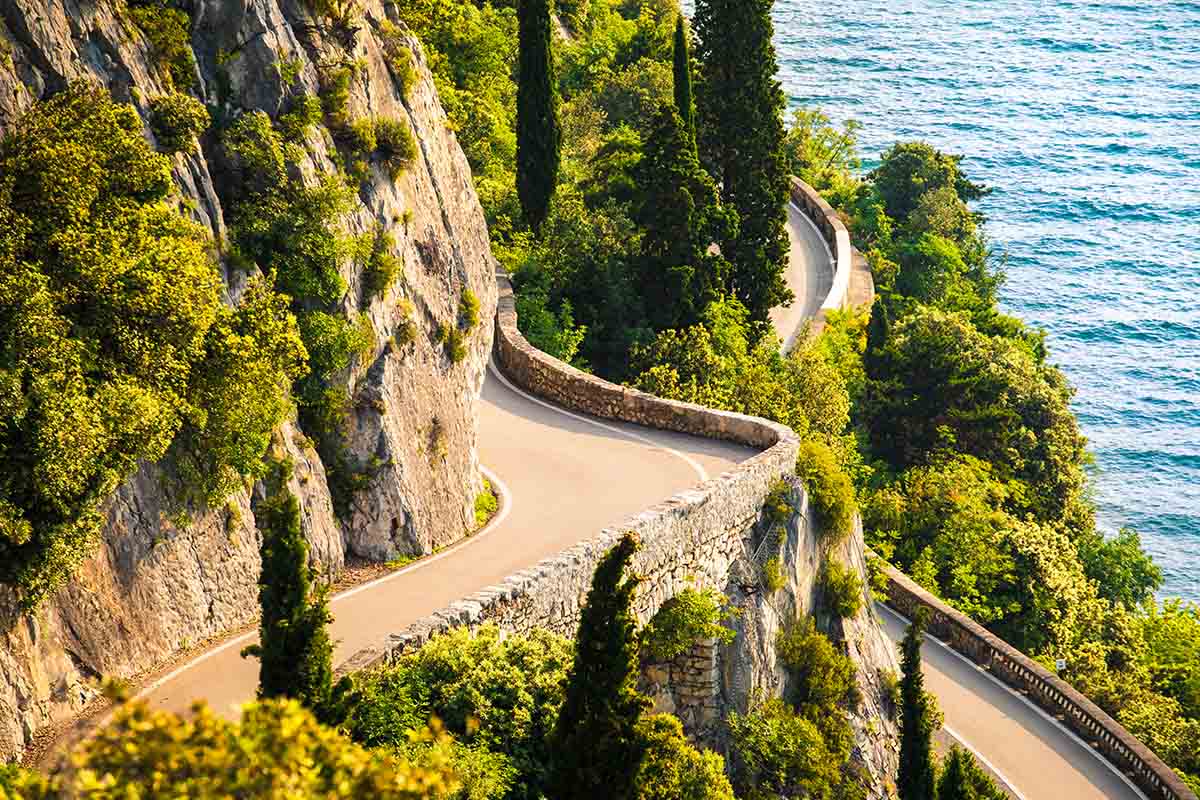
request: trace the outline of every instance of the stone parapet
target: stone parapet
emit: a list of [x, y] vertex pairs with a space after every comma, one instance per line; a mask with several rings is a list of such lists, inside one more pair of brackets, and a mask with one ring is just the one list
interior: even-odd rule
[[874, 283], [866, 260], [851, 243], [849, 232], [836, 211], [813, 187], [794, 176], [791, 180], [791, 199], [813, 222], [824, 238], [832, 253], [834, 274], [831, 289], [812, 321], [811, 335], [817, 336], [824, 327], [829, 310], [838, 310], [870, 304], [874, 297]]
[[1063, 680], [964, 614], [952, 608], [888, 564], [885, 568], [888, 579], [888, 604], [911, 620], [921, 608], [929, 613], [928, 631], [974, 663], [988, 670], [1006, 685], [1025, 696], [1077, 734], [1107, 760], [1123, 772], [1152, 800], [1197, 800], [1196, 796], [1175, 772], [1147, 747], [1094, 703]]

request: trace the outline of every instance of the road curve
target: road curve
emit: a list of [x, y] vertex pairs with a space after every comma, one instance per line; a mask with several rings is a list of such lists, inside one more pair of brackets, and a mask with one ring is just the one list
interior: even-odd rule
[[[922, 652], [926, 687], [937, 697], [945, 716], [945, 732], [969, 749], [1006, 783], [1018, 800], [1096, 800], [1104, 798], [1144, 799], [1144, 795], [1124, 776], [1075, 735], [1023, 697], [931, 636], [927, 636]], [[776, 308], [770, 318], [788, 350], [807, 319], [818, 313], [833, 283], [832, 255], [814, 225], [794, 203], [789, 205], [788, 226], [792, 249], [786, 280], [797, 298], [790, 309]], [[898, 644], [903, 637], [907, 621], [890, 609], [879, 604], [879, 615], [889, 639]]]
[[[1102, 800], [1106, 798], [1144, 798], [1143, 794], [1089, 746], [1023, 697], [934, 637], [927, 635], [922, 650], [926, 688], [938, 698], [948, 733], [987, 762], [992, 771], [999, 774], [1019, 800]], [[901, 641], [908, 621], [889, 608], [878, 604], [879, 616], [890, 639]]]
[[[479, 436], [480, 459], [505, 489], [503, 520], [453, 549], [371, 584], [350, 590], [333, 598], [331, 636], [337, 641], [336, 664], [363, 648], [381, 643], [388, 634], [402, 631], [407, 625], [592, 536], [602, 529], [723, 471], [756, 453], [750, 447], [609, 421], [601, 422], [555, 408], [514, 388], [492, 368], [484, 385]], [[238, 705], [254, 698], [257, 681], [257, 661], [241, 659], [239, 650], [257, 638], [251, 634], [204, 653], [150, 687], [143, 695], [153, 706], [182, 713], [197, 699], [205, 698], [215, 710], [232, 715]]]
[[782, 341], [784, 352], [790, 350], [807, 322], [817, 314], [832, 288], [834, 267], [833, 256], [827, 243], [814, 224], [793, 201], [788, 206], [788, 233], [791, 246], [785, 280], [795, 296], [791, 306], [774, 308], [770, 313], [771, 322]]

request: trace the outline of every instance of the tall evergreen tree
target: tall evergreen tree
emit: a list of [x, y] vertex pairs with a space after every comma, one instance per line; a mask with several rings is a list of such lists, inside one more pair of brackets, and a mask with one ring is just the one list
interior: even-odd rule
[[325, 627], [332, 619], [328, 606], [328, 586], [323, 584], [313, 589], [308, 564], [308, 547], [301, 531], [299, 503], [280, 477], [275, 477], [277, 487], [256, 510], [256, 518], [263, 538], [261, 547], [262, 565], [259, 580], [261, 614], [259, 643], [245, 648], [241, 656], [260, 659], [259, 699], [285, 697], [296, 699], [311, 710], [324, 724], [337, 725], [344, 720], [351, 687], [350, 679], [344, 678], [334, 687], [332, 661], [333, 647]]
[[656, 330], [685, 327], [697, 322], [701, 311], [722, 287], [720, 282], [728, 267], [721, 255], [710, 252], [710, 244], [720, 240], [735, 228], [730, 214], [721, 207], [714, 182], [700, 165], [684, 123], [674, 108], [665, 104], [660, 110], [644, 143], [642, 157], [634, 172], [635, 181], [641, 189], [641, 201], [633, 216], [644, 231], [639, 269], [639, 287], [651, 323]]
[[625, 575], [626, 567], [640, 545], [634, 534], [627, 534], [599, 561], [581, 617], [565, 698], [551, 738], [552, 763], [547, 795], [558, 800], [593, 800], [600, 797], [625, 800], [634, 796], [633, 783], [647, 744], [636, 726], [650, 702], [637, 691], [638, 645], [637, 625], [631, 606], [640, 578]]
[[551, 0], [518, 0], [519, 41], [519, 77], [517, 97], [517, 190], [527, 224], [536, 232], [546, 219], [556, 187], [561, 158], [561, 129], [558, 117], [558, 100], [553, 59], [553, 30], [551, 16]]
[[677, 18], [675, 32], [673, 56], [674, 62], [674, 93], [675, 105], [690, 139], [694, 145], [696, 138], [696, 114], [693, 96], [693, 83], [691, 57], [685, 20], [681, 13]]
[[901, 682], [901, 748], [897, 786], [901, 800], [934, 800], [936, 775], [932, 752], [932, 737], [935, 726], [935, 714], [929, 694], [925, 691], [922, 669], [921, 646], [929, 614], [922, 609], [910, 625], [901, 646], [901, 666], [903, 675]]
[[736, 236], [722, 243], [722, 251], [733, 266], [728, 288], [744, 303], [754, 321], [765, 321], [771, 308], [791, 301], [793, 296], [783, 278], [789, 250], [786, 210], [790, 190], [784, 154], [784, 93], [776, 76], [777, 68], [770, 11], [774, 0], [697, 0], [693, 22], [697, 35], [697, 58], [700, 65], [697, 97], [700, 152], [721, 185], [722, 200], [737, 211], [741, 223]]
[[980, 768], [971, 754], [956, 745], [944, 760], [942, 769], [937, 781], [937, 800], [1004, 800], [1008, 796], [999, 789], [989, 775]]

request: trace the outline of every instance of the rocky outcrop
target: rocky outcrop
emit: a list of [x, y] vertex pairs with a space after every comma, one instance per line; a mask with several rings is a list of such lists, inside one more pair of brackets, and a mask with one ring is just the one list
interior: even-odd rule
[[[481, 486], [475, 443], [477, 406], [493, 336], [491, 325], [481, 324], [469, 334], [466, 359], [454, 364], [434, 335], [440, 324], [454, 325], [464, 290], [479, 297], [481, 320], [490, 320], [496, 303], [493, 261], [470, 170], [444, 115], [416, 41], [404, 35], [385, 43], [381, 28], [395, 10], [380, 0], [367, 0], [362, 18], [340, 28], [315, 16], [304, 0], [192, 0], [190, 10], [196, 93], [214, 112], [214, 129], [250, 109], [278, 115], [289, 86], [319, 98], [321, 71], [334, 63], [355, 65], [347, 110], [351, 119], [373, 115], [398, 119], [412, 129], [420, 151], [414, 165], [396, 180], [374, 165], [361, 184], [357, 207], [343, 222], [347, 235], [362, 235], [380, 226], [392, 235], [404, 277], [365, 307], [377, 344], [342, 377], [353, 403], [345, 436], [348, 456], [368, 468], [366, 486], [354, 494], [345, 520], [335, 517], [326, 468], [296, 422], [277, 431], [273, 448], [296, 464], [289, 486], [299, 496], [312, 555], [329, 572], [338, 572], [348, 554], [381, 560], [429, 551], [464, 536], [474, 524], [473, 501]], [[182, 516], [167, 511], [160, 467], [145, 464], [110, 500], [102, 546], [77, 577], [34, 617], [0, 617], [0, 756], [17, 754], [39, 729], [73, 714], [96, 693], [93, 677], [136, 676], [190, 645], [250, 623], [257, 607], [258, 535], [253, 522], [253, 487], [237, 493], [223, 506]], [[170, 90], [171, 81], [121, 0], [0, 0], [0, 134], [35, 101], [80, 80], [104, 85], [148, 120], [150, 101]], [[216, 132], [209, 132], [193, 151], [174, 156], [174, 175], [184, 207], [222, 243], [227, 235]], [[336, 172], [342, 160], [327, 128], [318, 125], [296, 151], [297, 171], [310, 183]], [[413, 52], [416, 80], [404, 91], [389, 67], [386, 50], [399, 46]], [[342, 268], [349, 287], [344, 303], [346, 312], [359, 312], [363, 278], [360, 267], [349, 261]], [[229, 298], [237, 298], [246, 275], [226, 268]]]
[[[827, 559], [834, 558], [855, 570], [867, 586], [865, 551], [860, 528], [841, 544], [828, 548], [803, 490], [793, 478], [787, 501], [794, 512], [781, 528], [761, 519], [740, 558], [730, 567], [724, 591], [738, 614], [729, 622], [737, 637], [726, 645], [706, 640], [670, 663], [646, 665], [642, 688], [655, 700], [655, 711], [679, 715], [687, 733], [707, 746], [728, 755], [729, 744], [723, 720], [732, 712], [747, 713], [757, 698], [788, 696], [791, 679], [776, 649], [777, 637], [803, 616], [814, 616], [817, 626], [841, 646], [857, 667], [857, 680], [862, 699], [849, 713], [856, 744], [851, 758], [872, 798], [892, 798], [898, 759], [898, 731], [884, 683], [886, 673], [898, 671], [896, 655], [878, 623], [869, 597], [864, 595], [862, 613], [845, 620], [831, 613], [818, 580]], [[783, 586], [772, 592], [764, 583], [764, 564], [776, 557], [783, 573]]]

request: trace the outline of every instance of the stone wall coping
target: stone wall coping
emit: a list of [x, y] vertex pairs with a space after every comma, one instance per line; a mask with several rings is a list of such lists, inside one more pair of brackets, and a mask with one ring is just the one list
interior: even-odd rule
[[921, 607], [930, 613], [928, 630], [971, 661], [986, 669], [1012, 689], [1024, 695], [1088, 742], [1108, 761], [1123, 772], [1151, 798], [1166, 800], [1198, 800], [1196, 796], [1177, 774], [1149, 748], [1093, 702], [1065, 681], [963, 613], [951, 607], [888, 563], [882, 561], [888, 580], [888, 604], [910, 618]]

